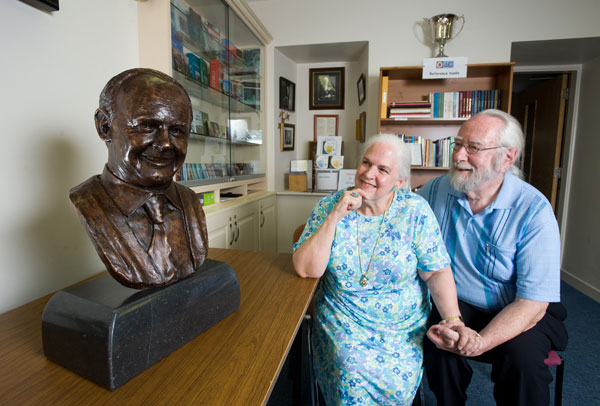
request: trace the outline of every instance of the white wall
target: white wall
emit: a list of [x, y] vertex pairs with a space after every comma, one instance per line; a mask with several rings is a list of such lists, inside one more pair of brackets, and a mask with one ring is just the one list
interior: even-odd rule
[[295, 112], [279, 109], [279, 78], [283, 77], [296, 84], [296, 92], [300, 88], [297, 77], [297, 68], [295, 63], [289, 58], [277, 50], [274, 50], [274, 74], [272, 80], [274, 93], [273, 112], [274, 121], [273, 128], [275, 129], [273, 143], [271, 144], [275, 150], [275, 154], [276, 158], [273, 165], [274, 171], [274, 190], [285, 190], [285, 175], [290, 171], [290, 161], [298, 159], [307, 159], [298, 154], [300, 141], [298, 137], [301, 136], [300, 127], [296, 126], [296, 134], [295, 147], [293, 151], [281, 151], [280, 130], [278, 126], [281, 122], [280, 111], [290, 118], [285, 120], [286, 123], [297, 124], [296, 113], [299, 108], [299, 96], [296, 94]]
[[369, 41], [368, 70], [368, 91], [367, 134], [373, 134], [377, 127], [377, 104], [379, 68], [389, 66], [421, 65], [423, 58], [434, 56], [432, 48], [420, 42], [423, 33], [419, 21], [441, 13], [465, 14], [465, 27], [460, 36], [447, 44], [446, 53], [452, 56], [468, 56], [470, 63], [502, 62], [509, 61], [512, 41], [521, 41], [600, 36], [600, 26], [597, 22], [600, 11], [600, 2], [596, 0], [577, 0], [570, 2], [559, 0], [509, 0], [498, 2], [474, 0], [441, 1], [369, 0], [255, 0], [248, 3], [274, 37], [273, 46], [282, 46], [359, 41]]
[[75, 213], [69, 206], [68, 195], [69, 189], [94, 174], [101, 172], [106, 158], [106, 149], [96, 134], [93, 121], [93, 113], [98, 104], [98, 96], [108, 79], [123, 70], [137, 66], [138, 60], [136, 1], [130, 0], [61, 0], [59, 12], [46, 13], [17, 0], [0, 1], [0, 70], [2, 77], [0, 105], [3, 127], [0, 135], [4, 149], [0, 163], [3, 195], [0, 213], [0, 256], [2, 263], [0, 270], [0, 313], [83, 279], [104, 269]]
[[[344, 168], [354, 168], [357, 158], [358, 145], [355, 141], [355, 122], [359, 117], [356, 83], [361, 73], [366, 73], [363, 62], [346, 62], [348, 61], [307, 64], [298, 64], [275, 48], [274, 53], [275, 65], [273, 83], [275, 83], [275, 98], [274, 113], [276, 133], [275, 145], [277, 158], [275, 162], [275, 190], [286, 190], [285, 175], [290, 171], [290, 160], [308, 159], [309, 153], [309, 141], [314, 141], [314, 115], [338, 115], [338, 134], [344, 139]], [[309, 110], [309, 68], [345, 67], [345, 106], [343, 110]], [[279, 80], [281, 76], [296, 84], [296, 93], [295, 112], [290, 112], [279, 109]], [[280, 115], [282, 111], [290, 117], [285, 122], [294, 124], [296, 132], [295, 146], [293, 151], [281, 151], [279, 131], [277, 127], [281, 120]], [[361, 105], [363, 111], [366, 104]]]
[[600, 94], [600, 57], [583, 65], [581, 79], [581, 95], [579, 101], [579, 108], [578, 125], [572, 170], [569, 209], [567, 216], [567, 232], [565, 238], [565, 247], [563, 257], [563, 265], [565, 280], [600, 301], [600, 238], [598, 232], [600, 228], [600, 182], [598, 176], [600, 172], [600, 161], [597, 156], [600, 151], [600, 122], [597, 117], [599, 109], [598, 94]]

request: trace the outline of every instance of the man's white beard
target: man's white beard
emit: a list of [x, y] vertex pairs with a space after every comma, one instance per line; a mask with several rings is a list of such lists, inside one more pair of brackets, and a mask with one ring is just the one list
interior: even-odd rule
[[[491, 165], [487, 168], [478, 170], [469, 165], [470, 164], [453, 162], [450, 172], [450, 182], [455, 189], [461, 192], [465, 193], [496, 177], [500, 171], [500, 159], [494, 159]], [[459, 172], [458, 169], [466, 169], [472, 171], [468, 173]]]

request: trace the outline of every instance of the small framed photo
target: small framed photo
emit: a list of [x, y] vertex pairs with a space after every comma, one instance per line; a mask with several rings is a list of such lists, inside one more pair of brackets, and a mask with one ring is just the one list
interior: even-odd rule
[[282, 126], [281, 131], [280, 141], [281, 147], [281, 151], [294, 151], [295, 135], [295, 125], [286, 123]]
[[357, 82], [357, 87], [358, 101], [359, 105], [362, 105], [366, 97], [366, 87], [364, 74], [361, 73], [361, 74]]
[[314, 115], [314, 140], [317, 141], [318, 137], [327, 136], [338, 136], [338, 121], [339, 115]]
[[309, 83], [310, 87], [309, 110], [322, 109], [344, 109], [344, 83], [345, 67], [339, 67], [337, 68], [319, 68], [309, 69]]
[[295, 84], [288, 80], [283, 77], [280, 77], [279, 84], [279, 108], [285, 110], [295, 112]]

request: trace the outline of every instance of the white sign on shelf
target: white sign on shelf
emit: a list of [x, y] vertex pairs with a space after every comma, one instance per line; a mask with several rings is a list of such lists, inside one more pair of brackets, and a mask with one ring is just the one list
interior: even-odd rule
[[305, 160], [291, 160], [291, 171], [294, 172], [307, 172], [309, 167], [309, 162], [311, 161]]
[[338, 190], [345, 189], [343, 188], [354, 187], [355, 185], [354, 179], [355, 180], [356, 169], [343, 169], [339, 171]]
[[442, 58], [428, 58], [424, 59], [423, 64], [422, 79], [434, 79], [457, 78], [466, 78], [467, 74], [467, 57], [446, 57]]

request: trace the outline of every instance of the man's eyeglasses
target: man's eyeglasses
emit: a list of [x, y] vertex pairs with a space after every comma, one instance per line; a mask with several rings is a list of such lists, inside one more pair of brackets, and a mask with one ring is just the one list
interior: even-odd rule
[[460, 150], [463, 146], [468, 154], [475, 154], [482, 151], [495, 149], [504, 148], [503, 146], [499, 146], [493, 147], [483, 148], [470, 144], [466, 144], [460, 141], [454, 141], [450, 144], [455, 152]]

